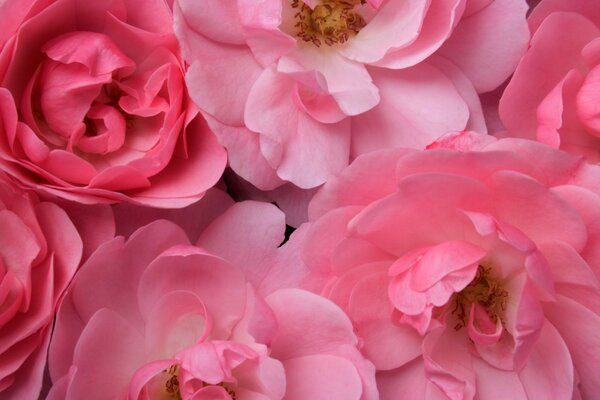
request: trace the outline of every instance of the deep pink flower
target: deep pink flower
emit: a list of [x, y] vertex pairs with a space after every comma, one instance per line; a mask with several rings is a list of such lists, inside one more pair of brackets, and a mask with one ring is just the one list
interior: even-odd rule
[[0, 399], [36, 399], [40, 392], [54, 313], [59, 299], [78, 267], [82, 253], [82, 242], [79, 234], [65, 212], [55, 204], [40, 201], [35, 194], [25, 192], [14, 187], [4, 174], [0, 174]]
[[583, 163], [581, 159], [534, 142], [512, 139], [497, 140], [489, 136], [463, 133], [445, 137], [423, 152], [403, 149], [375, 152], [360, 157], [339, 176], [330, 180], [314, 198], [309, 208], [310, 218], [284, 246], [290, 253], [299, 252], [305, 265], [298, 268], [297, 283], [329, 297], [347, 312], [363, 344], [362, 353], [376, 365], [380, 399], [391, 400], [404, 396], [411, 399], [553, 399], [594, 398], [600, 390], [600, 379], [594, 366], [600, 364], [600, 269], [600, 168]]
[[338, 172], [359, 154], [382, 147], [403, 146], [422, 148], [443, 133], [467, 128], [485, 131], [485, 125], [477, 93], [494, 89], [510, 74], [524, 50], [529, 37], [524, 16], [527, 8], [525, 0], [352, 0], [348, 1], [328, 0], [269, 0], [259, 2], [245, 0], [205, 1], [200, 7], [196, 1], [178, 0], [174, 5], [175, 29], [190, 67], [186, 77], [191, 96], [207, 116], [210, 125], [228, 151], [231, 168], [261, 190], [270, 190], [289, 182], [304, 189], [320, 186], [330, 174]]
[[184, 80], [184, 66], [172, 28], [172, 10], [165, 1], [122, 0], [107, 2], [92, 2], [80, 0], [5, 1], [0, 6], [7, 28], [0, 37], [0, 85], [6, 89], [0, 89], [0, 163], [3, 169], [26, 185], [65, 198], [83, 203], [111, 203], [123, 201], [162, 207], [180, 207], [194, 202], [218, 180], [225, 166], [226, 155], [188, 97]]
[[[214, 249], [227, 247], [228, 259], [190, 244], [183, 231], [170, 222], [158, 221], [139, 229], [126, 242], [121, 236], [98, 249], [80, 270], [62, 302], [50, 351], [50, 373], [54, 384], [48, 399], [91, 399], [124, 398], [136, 399], [173, 398], [206, 400], [211, 399], [331, 399], [377, 399], [373, 367], [359, 352], [351, 323], [340, 309], [331, 302], [312, 293], [296, 289], [279, 289], [263, 298], [248, 282], [245, 272], [228, 260], [243, 258], [246, 267], [261, 259], [263, 268], [267, 268], [268, 254], [276, 249], [273, 239], [281, 241], [283, 216], [273, 205], [254, 203], [238, 203], [210, 224], [198, 242]], [[248, 232], [243, 229], [259, 219], [262, 214], [269, 227], [266, 232]], [[231, 246], [244, 234], [253, 234], [252, 245]], [[246, 217], [229, 232], [230, 222], [240, 216]], [[260, 281], [260, 270], [248, 278], [252, 282]]]
[[500, 115], [509, 135], [533, 139], [576, 154], [585, 155], [591, 162], [600, 162], [600, 8], [596, 0], [565, 1], [541, 0], [529, 17], [529, 25], [533, 35], [529, 49], [521, 61], [500, 102]]

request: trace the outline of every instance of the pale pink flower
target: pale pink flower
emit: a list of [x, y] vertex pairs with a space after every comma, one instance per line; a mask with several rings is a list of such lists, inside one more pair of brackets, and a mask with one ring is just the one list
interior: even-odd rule
[[492, 90], [508, 77], [525, 49], [529, 35], [525, 20], [526, 0], [348, 0], [269, 0], [265, 1], [233, 0], [206, 1], [201, 4], [190, 0], [177, 0], [174, 5], [175, 29], [190, 67], [186, 77], [191, 96], [205, 114], [220, 141], [227, 149], [232, 169], [261, 190], [272, 190], [288, 182], [305, 189], [322, 185], [330, 174], [338, 172], [359, 154], [384, 147], [403, 146], [422, 148], [443, 133], [467, 128], [486, 131], [478, 93]]
[[0, 119], [0, 163], [3, 169], [26, 185], [57, 196], [83, 203], [111, 203], [125, 201], [161, 207], [181, 207], [196, 201], [219, 179], [226, 162], [226, 154], [187, 95], [184, 79], [184, 66], [172, 27], [172, 11], [168, 3], [160, 0], [121, 0], [106, 2], [92, 2], [81, 0], [3, 1], [0, 10], [7, 25], [0, 38]]
[[36, 399], [40, 393], [47, 352], [55, 309], [61, 295], [66, 288], [79, 264], [82, 253], [82, 239], [65, 212], [57, 205], [39, 200], [36, 195], [16, 188], [5, 175], [0, 173], [0, 398], [9, 400]]
[[572, 153], [584, 155], [592, 162], [600, 162], [600, 10], [597, 0], [562, 1], [541, 0], [529, 17], [529, 25], [533, 36], [528, 50], [520, 62], [500, 102], [500, 114], [508, 135], [533, 139]]
[[375, 152], [362, 156], [318, 192], [309, 207], [310, 219], [283, 247], [300, 254], [305, 263], [293, 273], [289, 263], [286, 273], [296, 276], [298, 284], [327, 296], [347, 312], [363, 344], [362, 353], [376, 365], [380, 399], [490, 400], [504, 398], [528, 400], [593, 399], [600, 390], [600, 379], [595, 366], [600, 365], [600, 230], [600, 168], [583, 163], [581, 159], [534, 142], [515, 139], [497, 140], [490, 136], [462, 133], [444, 137], [425, 151], [401, 149]]
[[[342, 311], [330, 301], [311, 293], [297, 289], [279, 289], [263, 298], [248, 281], [244, 272], [230, 261], [240, 257], [250, 266], [261, 257], [265, 268], [268, 253], [275, 251], [277, 244], [271, 239], [283, 239], [283, 215], [272, 205], [256, 203], [238, 203], [206, 227], [199, 242], [206, 245], [206, 249], [192, 246], [181, 229], [168, 221], [156, 221], [136, 231], [127, 241], [119, 237], [99, 248], [82, 267], [62, 302], [50, 350], [50, 374], [54, 384], [48, 399], [136, 399], [173, 398], [207, 400], [278, 399], [377, 399], [373, 365], [359, 353], [352, 325]], [[267, 233], [249, 232], [244, 229], [260, 219], [262, 213]], [[220, 257], [208, 248], [227, 247], [228, 259]], [[255, 238], [236, 248], [239, 237], [251, 234]], [[238, 231], [226, 228], [241, 215], [246, 217], [237, 224]], [[256, 273], [248, 280], [258, 281]]]

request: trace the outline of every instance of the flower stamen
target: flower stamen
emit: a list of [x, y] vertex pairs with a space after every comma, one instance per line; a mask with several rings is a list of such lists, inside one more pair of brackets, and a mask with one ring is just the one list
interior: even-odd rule
[[467, 325], [468, 315], [471, 305], [478, 304], [484, 308], [491, 319], [495, 322], [499, 319], [502, 321], [503, 310], [505, 310], [509, 292], [505, 291], [495, 278], [491, 276], [491, 269], [480, 265], [473, 281], [462, 290], [454, 295], [455, 306], [451, 313], [457, 316], [458, 321], [454, 328], [455, 330], [459, 330]]
[[319, 48], [323, 43], [329, 46], [345, 43], [351, 37], [357, 34], [366, 24], [364, 20], [354, 9], [357, 4], [365, 4], [366, 0], [324, 0], [313, 9], [308, 6], [301, 0], [292, 0], [292, 8], [297, 9], [294, 15], [297, 22], [294, 26], [298, 30], [296, 36], [305, 42], [310, 42]]

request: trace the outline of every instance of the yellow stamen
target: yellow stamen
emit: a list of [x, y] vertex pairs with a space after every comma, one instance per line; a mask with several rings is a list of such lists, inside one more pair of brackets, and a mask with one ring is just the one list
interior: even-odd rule
[[491, 269], [480, 265], [478, 268], [476, 275], [472, 282], [461, 291], [454, 295], [455, 307], [452, 311], [452, 314], [456, 314], [458, 321], [454, 328], [458, 330], [466, 326], [468, 319], [468, 313], [472, 304], [478, 304], [484, 308], [492, 320], [497, 321], [499, 317], [502, 321], [502, 314], [506, 307], [506, 303], [508, 298], [508, 292], [502, 288], [495, 278], [491, 277]]
[[357, 4], [365, 4], [366, 0], [322, 0], [320, 4], [316, 6], [312, 9], [300, 0], [292, 0], [292, 8], [297, 9], [294, 15], [297, 22], [294, 26], [298, 30], [296, 36], [305, 42], [310, 42], [319, 48], [323, 43], [329, 46], [345, 43], [351, 37], [357, 34], [366, 24], [364, 20], [354, 9]]

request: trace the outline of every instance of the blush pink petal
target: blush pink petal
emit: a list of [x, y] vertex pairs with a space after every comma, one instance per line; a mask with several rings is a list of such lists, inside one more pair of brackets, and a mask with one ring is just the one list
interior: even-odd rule
[[[413, 41], [400, 45], [390, 46], [392, 47], [382, 59], [376, 61], [373, 65], [389, 68], [397, 69], [409, 67], [415, 65], [434, 53], [449, 38], [462, 16], [465, 6], [468, 1], [458, 0], [443, 0], [427, 4], [426, 13], [418, 30], [418, 34]], [[427, 3], [422, 2], [423, 6]]]
[[[141, 326], [141, 318], [136, 305], [137, 301], [134, 289], [139, 281], [142, 271], [150, 260], [172, 245], [187, 241], [184, 232], [160, 220], [137, 232], [125, 244], [120, 237], [102, 245], [97, 252], [89, 258], [86, 268], [78, 275], [76, 288], [74, 288], [72, 294], [63, 301], [62, 312], [58, 317], [55, 329], [60, 339], [54, 340], [50, 349], [50, 373], [54, 380], [67, 373], [74, 346], [74, 338], [79, 336], [86, 323], [99, 308], [109, 307], [136, 324]], [[108, 256], [119, 252], [124, 252], [117, 262], [106, 262]], [[117, 277], [114, 281], [107, 281], [101, 277], [108, 273]], [[150, 252], [147, 247], [147, 243], [154, 243]], [[62, 354], [54, 357], [53, 354]]]
[[582, 255], [597, 275], [600, 276], [600, 271], [595, 267], [600, 259], [600, 246], [597, 244], [600, 239], [600, 226], [594, 223], [600, 216], [600, 205], [597, 203], [598, 195], [590, 190], [578, 187], [574, 185], [566, 185], [553, 188], [553, 192], [558, 194], [562, 198], [569, 202], [569, 204], [577, 210], [582, 217], [587, 229], [587, 241], [586, 246], [582, 252]]
[[[221, 122], [235, 127], [243, 125], [244, 108], [249, 94], [254, 83], [258, 78], [261, 70], [249, 51], [242, 48], [213, 49], [212, 44], [203, 45], [203, 51], [208, 53], [191, 64], [186, 74], [186, 82], [191, 97], [200, 108]], [[224, 85], [219, 78], [224, 72], [230, 77]]]
[[[500, 116], [507, 129], [515, 136], [530, 138], [536, 131], [536, 108], [546, 93], [550, 92], [551, 88], [555, 86], [570, 69], [577, 67], [580, 53], [583, 47], [593, 39], [600, 35], [600, 30], [588, 20], [580, 15], [564, 13], [557, 13], [548, 17], [536, 32], [531, 41], [530, 48], [518, 66], [500, 101]], [[564, 29], [570, 32], [568, 41], [561, 33]], [[555, 60], [551, 63], [547, 63], [549, 59]]]
[[[352, 124], [353, 143], [352, 152], [353, 156], [377, 149], [388, 147], [400, 147], [423, 148], [443, 134], [452, 131], [464, 130], [469, 118], [469, 109], [450, 79], [440, 70], [428, 63], [422, 63], [414, 67], [397, 71], [371, 68], [369, 71], [380, 90], [381, 101], [375, 108], [354, 118]], [[426, 88], [419, 83], [424, 81], [431, 83]], [[379, 132], [375, 136], [372, 132]]]
[[[395, 325], [386, 320], [361, 323], [359, 332], [365, 343], [362, 349], [363, 354], [374, 364], [378, 371], [384, 371], [393, 370], [399, 367], [406, 368], [406, 365], [421, 355], [421, 343], [422, 339], [415, 330], [411, 327], [400, 325]], [[377, 385], [381, 391], [381, 386]]]
[[[272, 166], [277, 169], [278, 176], [282, 179], [290, 181], [303, 188], [310, 188], [324, 183], [330, 174], [338, 172], [347, 165], [349, 158], [350, 127], [348, 119], [336, 124], [319, 124], [297, 107], [288, 93], [293, 81], [270, 68], [263, 72], [250, 91], [245, 111], [245, 123], [250, 130], [261, 133], [261, 151]], [[298, 151], [281, 153], [281, 147], [293, 146]], [[272, 141], [277, 150], [265, 148], [271, 146]]]
[[[137, 301], [142, 315], [149, 315], [154, 305], [163, 296], [173, 290], [182, 290], [202, 294], [201, 300], [210, 314], [220, 316], [214, 323], [213, 333], [227, 337], [226, 333], [242, 317], [244, 301], [246, 297], [244, 277], [240, 271], [228, 262], [194, 247], [181, 246], [172, 248], [147, 266], [140, 280], [137, 290]], [[180, 272], [172, 275], [173, 268]]]
[[[497, 214], [502, 220], [512, 224], [523, 232], [528, 237], [535, 241], [543, 242], [549, 238], [556, 240], [562, 240], [571, 245], [578, 251], [582, 250], [587, 240], [587, 232], [581, 218], [578, 213], [561, 199], [549, 194], [546, 188], [529, 177], [514, 172], [500, 171], [490, 177], [490, 183], [497, 197]], [[522, 196], [524, 192], [528, 193], [527, 197]], [[540, 218], [541, 214], [545, 218]]]
[[432, 55], [426, 61], [445, 74], [451, 81], [467, 106], [469, 110], [469, 119], [465, 129], [474, 132], [480, 133], [483, 138], [487, 137], [488, 129], [486, 125], [487, 116], [484, 114], [485, 110], [483, 107], [483, 100], [476, 91], [471, 81], [464, 73], [461, 69], [449, 60], [441, 56], [436, 55]]
[[[257, 288], [268, 272], [270, 266], [265, 261], [269, 256], [284, 240], [285, 224], [285, 217], [281, 211], [271, 204], [247, 201], [240, 203], [236, 203], [207, 227], [197, 241], [196, 245], [224, 258], [235, 265], [239, 265], [244, 272], [247, 280]], [[236, 253], [231, 252], [232, 247], [236, 248]]]
[[212, 319], [205, 306], [195, 293], [187, 291], [172, 291], [162, 297], [158, 300], [145, 320], [145, 345], [147, 357], [151, 359], [168, 358], [190, 346], [203, 341], [207, 338], [212, 328]]
[[494, 400], [506, 396], [512, 400], [529, 400], [535, 397], [529, 397], [519, 376], [515, 371], [505, 371], [494, 368], [486, 362], [478, 359], [473, 359], [473, 364], [474, 368], [477, 372], [477, 391], [478, 397], [482, 400]]
[[311, 252], [304, 252], [304, 262], [316, 271], [327, 273], [332, 272], [331, 262], [336, 248], [336, 244], [344, 237], [349, 221], [360, 211], [360, 207], [349, 206], [335, 210], [327, 214], [317, 222], [310, 226], [307, 240], [304, 245], [305, 248], [310, 248]]
[[[314, 294], [296, 289], [284, 289], [275, 292], [266, 297], [266, 301], [273, 311], [278, 322], [278, 333], [271, 346], [271, 356], [281, 360], [286, 360], [318, 354], [327, 348], [333, 348], [356, 344], [356, 339], [350, 321], [346, 316], [337, 306], [323, 298]], [[297, 337], [303, 337], [302, 341], [296, 341]], [[318, 314], [312, 310], [319, 310]], [[310, 335], [303, 334], [310, 331]]]
[[[202, 34], [211, 39], [233, 44], [244, 44], [243, 28], [240, 22], [238, 11], [238, 6], [236, 2], [221, 2], [217, 0], [207, 1], [200, 8], [194, 1], [186, 0], [179, 0], [174, 3], [175, 27], [176, 32], [181, 32], [181, 28], [178, 28], [178, 24], [187, 24], [191, 30]], [[222, 21], [227, 21], [226, 25]]]
[[318, 400], [361, 400], [362, 390], [359, 375], [351, 362], [336, 356], [318, 354], [320, 355], [308, 355], [291, 359], [284, 362], [286, 374], [286, 399], [297, 400], [313, 399]]
[[576, 2], [566, 2], [559, 0], [545, 0], [538, 3], [528, 18], [528, 23], [531, 31], [533, 32], [537, 31], [544, 19], [548, 17], [551, 13], [558, 12], [571, 12], [585, 15], [588, 19], [596, 24], [600, 24], [600, 13], [594, 0], [580, 0]]
[[[329, 211], [339, 206], [354, 205], [365, 205], [381, 197], [394, 192], [396, 188], [396, 181], [388, 178], [394, 176], [398, 159], [405, 151], [401, 149], [389, 149], [373, 154], [366, 154], [358, 158], [339, 175], [331, 177], [324, 186], [325, 189], [318, 192], [309, 206], [309, 219], [315, 220]], [[355, 181], [360, 181], [365, 184], [357, 187], [351, 183]]]
[[426, 395], [426, 389], [428, 382], [424, 376], [424, 369], [422, 359], [416, 359], [411, 362], [406, 364], [401, 371], [397, 370], [379, 372], [377, 375], [377, 382], [380, 393], [380, 400], [393, 400], [397, 398], [398, 393], [404, 393], [408, 396], [430, 400], [435, 400], [435, 398]]
[[259, 189], [264, 190], [271, 190], [279, 187], [286, 182], [277, 176], [276, 172], [261, 153], [259, 134], [252, 132], [244, 127], [233, 127], [222, 124], [211, 117], [207, 117], [208, 123], [220, 142], [228, 150], [228, 162], [230, 167], [243, 179], [250, 182]]
[[425, 375], [428, 379], [452, 400], [473, 400], [476, 392], [476, 374], [472, 366], [471, 358], [467, 349], [466, 339], [452, 330], [448, 330], [438, 329], [425, 337], [423, 344]]
[[372, 78], [364, 65], [349, 60], [335, 52], [322, 52], [312, 48], [307, 48], [291, 60], [285, 57], [278, 61], [277, 68], [278, 72], [289, 74], [297, 73], [306, 70], [313, 70], [323, 78], [324, 91], [332, 95], [343, 114], [351, 116], [360, 114], [376, 106], [380, 99], [378, 87], [372, 82]]
[[[574, 375], [573, 366], [569, 350], [557, 330], [550, 323], [546, 323], [543, 328], [539, 339], [535, 348], [530, 355], [527, 363], [519, 373], [520, 378], [528, 397], [533, 399], [542, 398], [570, 399], [573, 393]], [[547, 378], [542, 381], [539, 379], [540, 373]]]
[[546, 305], [545, 312], [548, 318], [560, 333], [568, 348], [580, 381], [578, 385], [582, 398], [593, 398], [600, 388], [600, 377], [594, 367], [600, 360], [600, 341], [596, 333], [600, 324], [600, 316], [570, 299], [559, 295], [557, 303]]
[[95, 399], [115, 398], [127, 388], [129, 378], [144, 359], [143, 348], [143, 338], [137, 330], [116, 313], [107, 309], [101, 309], [93, 315], [83, 332], [74, 351], [73, 360], [76, 370], [71, 384], [67, 393], [67, 399], [78, 399], [83, 397]]
[[[526, 12], [528, 8], [526, 2], [522, 0], [496, 0], [486, 7], [460, 21], [450, 37], [441, 48], [439, 53], [454, 62], [469, 78], [478, 92], [483, 93], [494, 89], [510, 76], [521, 57], [526, 51], [530, 35], [524, 22]], [[494, 27], [493, 31], [488, 28], [491, 23]]]

